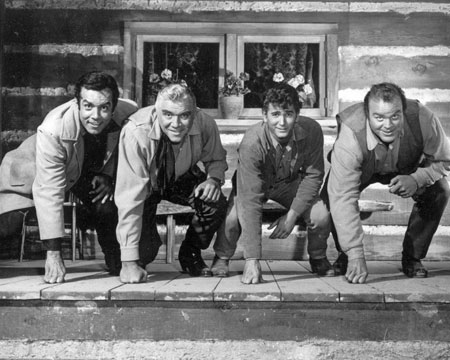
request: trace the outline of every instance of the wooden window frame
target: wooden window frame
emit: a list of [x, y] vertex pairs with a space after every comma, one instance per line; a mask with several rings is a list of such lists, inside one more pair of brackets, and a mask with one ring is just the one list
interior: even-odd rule
[[[320, 58], [320, 93], [321, 101], [319, 109], [303, 109], [301, 113], [319, 120], [326, 120], [334, 117], [338, 110], [338, 63], [337, 24], [275, 23], [212, 23], [168, 22], [125, 22], [124, 35], [124, 73], [123, 96], [142, 104], [143, 48], [144, 41], [164, 41], [164, 39], [179, 42], [192, 40], [194, 42], [219, 42], [220, 53], [219, 86], [223, 85], [225, 71], [229, 70], [238, 75], [243, 69], [243, 49], [245, 41], [262, 42], [272, 41], [285, 42], [299, 41], [304, 42], [318, 42], [321, 48], [321, 52], [324, 56]], [[255, 109], [245, 109], [243, 115], [245, 119], [233, 120], [227, 122], [243, 125], [247, 123], [246, 119], [254, 119], [260, 117]], [[209, 114], [217, 119], [221, 117], [217, 109], [205, 109]]]

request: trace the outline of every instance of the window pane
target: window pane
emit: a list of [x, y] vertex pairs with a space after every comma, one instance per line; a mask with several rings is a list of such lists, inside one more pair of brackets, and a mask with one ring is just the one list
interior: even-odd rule
[[246, 84], [252, 92], [244, 96], [244, 108], [261, 108], [264, 92], [275, 85], [274, 75], [278, 74], [277, 79], [281, 80], [280, 74], [282, 74], [283, 82], [291, 82], [295, 84], [304, 108], [319, 108], [319, 53], [319, 43], [314, 43], [310, 44], [306, 43], [245, 43], [244, 48], [244, 71], [250, 75], [250, 79]]
[[144, 49], [143, 100], [142, 98], [143, 107], [154, 104], [159, 89], [165, 82], [161, 75], [163, 69], [169, 69], [172, 73], [173, 79], [184, 80], [193, 91], [196, 97], [198, 107], [206, 109], [218, 107], [219, 53], [219, 43], [206, 43], [144, 42]]

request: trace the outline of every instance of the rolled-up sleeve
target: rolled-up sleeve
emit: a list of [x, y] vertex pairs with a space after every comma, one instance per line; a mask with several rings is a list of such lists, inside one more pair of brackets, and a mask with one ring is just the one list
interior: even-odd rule
[[122, 130], [119, 142], [118, 166], [115, 193], [115, 201], [118, 208], [118, 215], [117, 238], [121, 248], [121, 257], [122, 261], [135, 261], [139, 259], [139, 244], [142, 226], [142, 218], [144, 203], [148, 195], [149, 172], [146, 163], [147, 158], [151, 155], [147, 147], [139, 141], [137, 134], [139, 130], [131, 121], [124, 126]]
[[358, 202], [360, 195], [359, 189], [361, 182], [363, 155], [358, 142], [352, 130], [343, 123], [340, 132], [333, 149], [331, 159], [331, 165], [328, 183], [328, 190], [331, 214], [335, 225], [339, 241], [343, 251], [348, 255], [349, 259], [353, 259], [364, 258], [363, 241], [364, 234], [360, 217]]
[[415, 172], [411, 174], [415, 179], [420, 187], [432, 185], [443, 177], [449, 175], [450, 171], [450, 143], [442, 127], [438, 118], [434, 115], [432, 111], [419, 103], [419, 120], [422, 133], [424, 150], [425, 162], [423, 167], [419, 167]]

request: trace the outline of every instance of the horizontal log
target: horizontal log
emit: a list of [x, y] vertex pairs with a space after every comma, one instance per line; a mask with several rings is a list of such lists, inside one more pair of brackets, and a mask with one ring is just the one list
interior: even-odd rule
[[[349, 14], [348, 21], [348, 28], [343, 28], [343, 31], [348, 31], [348, 37], [346, 41], [340, 35], [340, 45], [356, 45], [369, 46], [367, 45], [380, 46], [384, 45], [393, 46], [419, 46], [450, 45], [450, 39], [448, 36], [450, 29], [450, 25], [448, 20], [448, 16], [442, 13], [424, 13], [413, 13], [408, 16], [392, 13], [357, 13]], [[417, 31], [418, 24], [420, 24], [420, 32]]]
[[72, 98], [73, 97], [57, 96], [32, 96], [28, 97], [24, 96], [4, 96], [3, 101], [2, 130], [23, 129], [36, 130], [37, 126], [41, 123], [49, 111]]
[[70, 84], [74, 85], [78, 78], [83, 74], [89, 71], [96, 70], [101, 70], [106, 72], [115, 77], [119, 84], [122, 84], [123, 73], [122, 75], [123, 54], [117, 55], [107, 55], [85, 56], [78, 54], [59, 54], [50, 56], [31, 53], [16, 54], [14, 53], [4, 53], [4, 66], [9, 70], [4, 73], [3, 87], [30, 87], [34, 88], [59, 87], [67, 88]]
[[346, 74], [340, 77], [340, 87], [344, 89], [347, 88], [363, 88], [367, 86], [368, 78], [373, 83], [378, 83], [387, 81], [395, 83], [404, 88], [427, 88], [432, 89], [436, 88], [447, 89], [450, 82], [450, 63], [448, 55], [442, 56], [423, 56], [411, 57], [391, 56], [388, 52], [384, 56], [374, 55], [375, 56], [366, 55], [361, 57], [356, 54], [345, 54], [350, 57], [341, 58], [340, 67], [341, 74]]

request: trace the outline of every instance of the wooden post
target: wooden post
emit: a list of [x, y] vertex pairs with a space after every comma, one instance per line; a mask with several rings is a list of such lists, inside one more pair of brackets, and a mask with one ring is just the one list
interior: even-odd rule
[[[0, 0], [0, 135], [2, 131], [3, 115], [3, 96], [2, 92], [3, 84], [3, 71], [4, 67], [3, 52], [4, 37], [5, 7], [5, 2]], [[0, 162], [3, 157], [2, 145], [0, 140]]]

